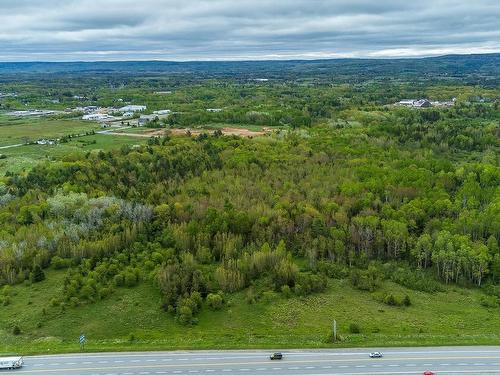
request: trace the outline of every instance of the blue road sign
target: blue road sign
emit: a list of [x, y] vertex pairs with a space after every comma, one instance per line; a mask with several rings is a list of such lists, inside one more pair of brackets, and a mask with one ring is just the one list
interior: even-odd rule
[[79, 338], [80, 345], [81, 344], [85, 343], [85, 335], [81, 335]]

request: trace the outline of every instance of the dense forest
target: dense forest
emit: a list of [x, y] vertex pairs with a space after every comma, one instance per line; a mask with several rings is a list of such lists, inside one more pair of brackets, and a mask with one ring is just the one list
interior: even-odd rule
[[[297, 96], [297, 101], [311, 102], [305, 114], [315, 107], [322, 111], [309, 122], [282, 127], [271, 135], [252, 139], [206, 134], [189, 137], [164, 136], [150, 139], [147, 145], [68, 156], [58, 161], [43, 162], [25, 174], [8, 173], [0, 185], [0, 285], [38, 282], [44, 279], [47, 267], [66, 271], [62, 295], [49, 302], [54, 306], [72, 307], [105, 299], [116, 290], [146, 282], [154, 284], [162, 296], [163, 308], [184, 324], [194, 324], [202, 305], [217, 309], [223, 306], [226, 294], [245, 290], [248, 304], [258, 301], [266, 290], [300, 296], [323, 291], [331, 278], [346, 278], [357, 289], [374, 291], [382, 280], [390, 280], [412, 289], [433, 292], [449, 283], [484, 288], [489, 306], [500, 305], [500, 224], [499, 111], [497, 103], [458, 103], [454, 108], [417, 110], [366, 103], [365, 110], [339, 109], [334, 97], [326, 104], [319, 95], [312, 100]], [[387, 295], [385, 303], [406, 305], [412, 302]]]

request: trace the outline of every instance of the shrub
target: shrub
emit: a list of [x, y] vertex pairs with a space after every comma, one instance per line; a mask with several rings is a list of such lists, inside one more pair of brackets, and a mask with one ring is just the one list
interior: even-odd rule
[[95, 292], [93, 288], [88, 285], [84, 285], [81, 289], [80, 292], [80, 296], [84, 299], [91, 299]]
[[135, 274], [131, 272], [125, 272], [124, 277], [124, 285], [128, 287], [132, 287], [136, 285], [137, 285], [137, 278]]
[[64, 269], [70, 267], [71, 264], [71, 260], [69, 259], [64, 259], [58, 256], [54, 256], [51, 261], [51, 263], [55, 270], [56, 269]]
[[405, 306], [409, 306], [411, 305], [411, 301], [409, 296], [407, 295], [406, 294], [402, 301], [402, 304]]
[[223, 299], [221, 295], [219, 294], [209, 293], [206, 299], [206, 300], [208, 307], [212, 310], [219, 310], [222, 308], [223, 304]]
[[248, 304], [252, 304], [256, 303], [257, 298], [252, 288], [249, 288], [247, 292], [246, 291], [245, 300], [247, 303]]
[[180, 323], [184, 325], [188, 325], [192, 323], [193, 314], [191, 309], [188, 306], [184, 305], [179, 308], [178, 311], [177, 319]]
[[297, 295], [306, 295], [318, 292], [321, 292], [325, 290], [327, 286], [327, 278], [323, 275], [310, 274], [306, 273], [307, 274], [300, 274], [297, 278], [297, 283], [295, 286], [294, 290]]
[[491, 308], [495, 308], [500, 306], [500, 299], [494, 295], [490, 296], [484, 295], [486, 296], [481, 296], [480, 300], [480, 304], [485, 307]]
[[390, 306], [396, 306], [397, 304], [396, 298], [395, 298], [393, 294], [387, 294], [384, 299], [384, 303]]
[[350, 276], [350, 281], [352, 286], [360, 290], [364, 290], [372, 292], [378, 288], [380, 281], [380, 276], [368, 270], [364, 270], [352, 269]]
[[360, 329], [359, 325], [355, 323], [351, 323], [349, 326], [349, 332], [352, 334], [358, 334], [360, 333]]
[[442, 286], [433, 277], [422, 271], [412, 270], [407, 267], [401, 267], [394, 270], [390, 276], [391, 281], [395, 282], [401, 285], [410, 289], [430, 293], [434, 293], [443, 290]]
[[325, 261], [323, 260], [318, 262], [317, 267], [318, 271], [323, 274], [331, 278], [336, 279], [342, 279], [348, 277], [349, 273], [348, 269], [344, 266], [330, 261]]
[[35, 265], [31, 274], [31, 281], [35, 283], [38, 282], [42, 281], [45, 279], [45, 275], [40, 265]]
[[115, 285], [115, 286], [119, 287], [124, 286], [125, 282], [124, 275], [122, 274], [118, 274], [114, 276], [113, 281]]
[[288, 285], [284, 285], [281, 287], [281, 291], [283, 295], [285, 298], [289, 298], [290, 297], [292, 293], [290, 287]]
[[19, 326], [17, 325], [14, 326], [12, 331], [13, 335], [19, 335], [21, 334], [21, 330]]

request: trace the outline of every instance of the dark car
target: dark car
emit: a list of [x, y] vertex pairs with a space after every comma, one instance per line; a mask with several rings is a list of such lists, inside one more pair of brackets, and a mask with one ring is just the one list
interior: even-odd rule
[[278, 353], [273, 353], [270, 357], [271, 360], [281, 360], [283, 357], [282, 353], [276, 352]]

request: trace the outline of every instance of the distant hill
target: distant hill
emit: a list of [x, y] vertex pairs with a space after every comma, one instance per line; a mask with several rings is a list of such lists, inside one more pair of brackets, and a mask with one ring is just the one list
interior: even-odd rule
[[283, 79], [301, 77], [309, 77], [322, 78], [326, 77], [345, 78], [360, 80], [385, 77], [425, 77], [479, 78], [496, 81], [500, 75], [500, 54], [457, 55], [423, 58], [385, 59], [340, 59], [318, 60], [254, 61], [197, 61], [183, 62], [161, 61], [69, 62], [0, 62], [0, 75], [19, 74], [121, 74], [137, 75], [152, 74], [156, 75], [171, 74], [189, 74], [205, 77], [224, 77], [233, 76], [245, 78], [272, 78]]

